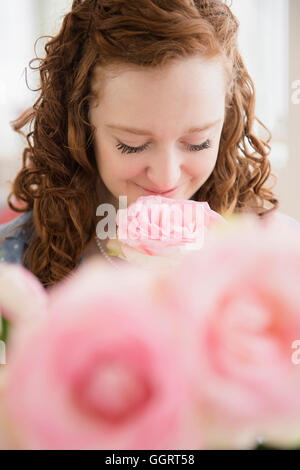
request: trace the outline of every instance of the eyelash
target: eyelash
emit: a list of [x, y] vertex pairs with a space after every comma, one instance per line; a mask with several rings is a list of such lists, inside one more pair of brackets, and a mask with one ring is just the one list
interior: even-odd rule
[[[130, 154], [131, 153], [138, 153], [143, 151], [148, 148], [148, 144], [145, 144], [139, 147], [131, 147], [126, 145], [126, 144], [119, 142], [119, 143], [116, 147], [120, 150], [121, 150], [123, 154], [126, 153]], [[206, 141], [199, 145], [192, 145], [188, 144], [187, 146], [188, 150], [192, 152], [196, 151], [200, 151], [211, 147], [211, 143], [209, 139], [206, 140]]]

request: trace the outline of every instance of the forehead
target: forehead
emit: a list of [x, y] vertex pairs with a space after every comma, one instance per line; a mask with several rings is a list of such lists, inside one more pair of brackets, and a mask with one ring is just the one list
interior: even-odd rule
[[94, 88], [99, 89], [102, 85], [102, 95], [99, 99], [99, 106], [91, 111], [98, 123], [105, 122], [119, 122], [132, 127], [149, 129], [158, 134], [160, 129], [166, 130], [166, 126], [175, 131], [176, 125], [185, 127], [204, 124], [222, 117], [224, 111], [226, 88], [225, 70], [221, 59], [205, 59], [198, 56], [186, 59], [178, 60], [159, 68], [146, 68], [125, 66], [109, 71], [104, 81], [102, 77], [95, 75]]

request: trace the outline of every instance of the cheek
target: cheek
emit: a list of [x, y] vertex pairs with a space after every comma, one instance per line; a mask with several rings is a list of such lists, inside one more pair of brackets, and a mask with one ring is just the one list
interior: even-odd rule
[[98, 168], [101, 174], [106, 177], [113, 179], [124, 180], [132, 173], [134, 169], [134, 165], [128, 165], [125, 157], [121, 157], [110, 150], [106, 150], [104, 147], [101, 152], [98, 153], [97, 158]]
[[209, 174], [212, 172], [215, 166], [217, 158], [217, 153], [212, 151], [213, 152], [206, 152], [196, 156], [194, 161], [190, 163], [188, 172], [194, 176], [196, 178], [200, 178]]
[[141, 161], [138, 161], [138, 159], [134, 157], [133, 157], [131, 161], [130, 158], [125, 156], [125, 157], [117, 159], [119, 160], [117, 165], [118, 167], [118, 174], [121, 180], [129, 180], [141, 174], [146, 171], [146, 166]]

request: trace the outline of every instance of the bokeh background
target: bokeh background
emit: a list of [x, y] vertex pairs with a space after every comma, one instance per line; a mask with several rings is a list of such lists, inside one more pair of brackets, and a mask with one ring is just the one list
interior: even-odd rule
[[[239, 44], [242, 55], [255, 84], [257, 101], [256, 115], [270, 130], [272, 134], [270, 161], [278, 182], [273, 190], [280, 202], [280, 210], [300, 221], [300, 185], [299, 181], [300, 167], [299, 143], [300, 129], [300, 1], [296, 0], [232, 0], [231, 9], [240, 22]], [[30, 69], [29, 62], [36, 57], [43, 57], [45, 44], [51, 35], [55, 35], [59, 30], [63, 15], [71, 8], [72, 0], [11, 0], [7, 2], [1, 2], [0, 31], [0, 199], [0, 223], [10, 220], [16, 215], [7, 209], [7, 198], [13, 179], [22, 165], [22, 152], [26, 144], [24, 139], [11, 129], [9, 122], [17, 117], [27, 108], [33, 105], [38, 96], [39, 79], [38, 73]], [[35, 43], [40, 36], [47, 36], [42, 39]]]

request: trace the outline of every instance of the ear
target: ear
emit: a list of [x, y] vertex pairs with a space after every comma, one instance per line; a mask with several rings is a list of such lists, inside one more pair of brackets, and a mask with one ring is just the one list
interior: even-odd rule
[[27, 269], [21, 265], [3, 262], [0, 265], [0, 312], [10, 323], [14, 324], [20, 321], [33, 319], [46, 314], [48, 298], [46, 291], [40, 281]]

